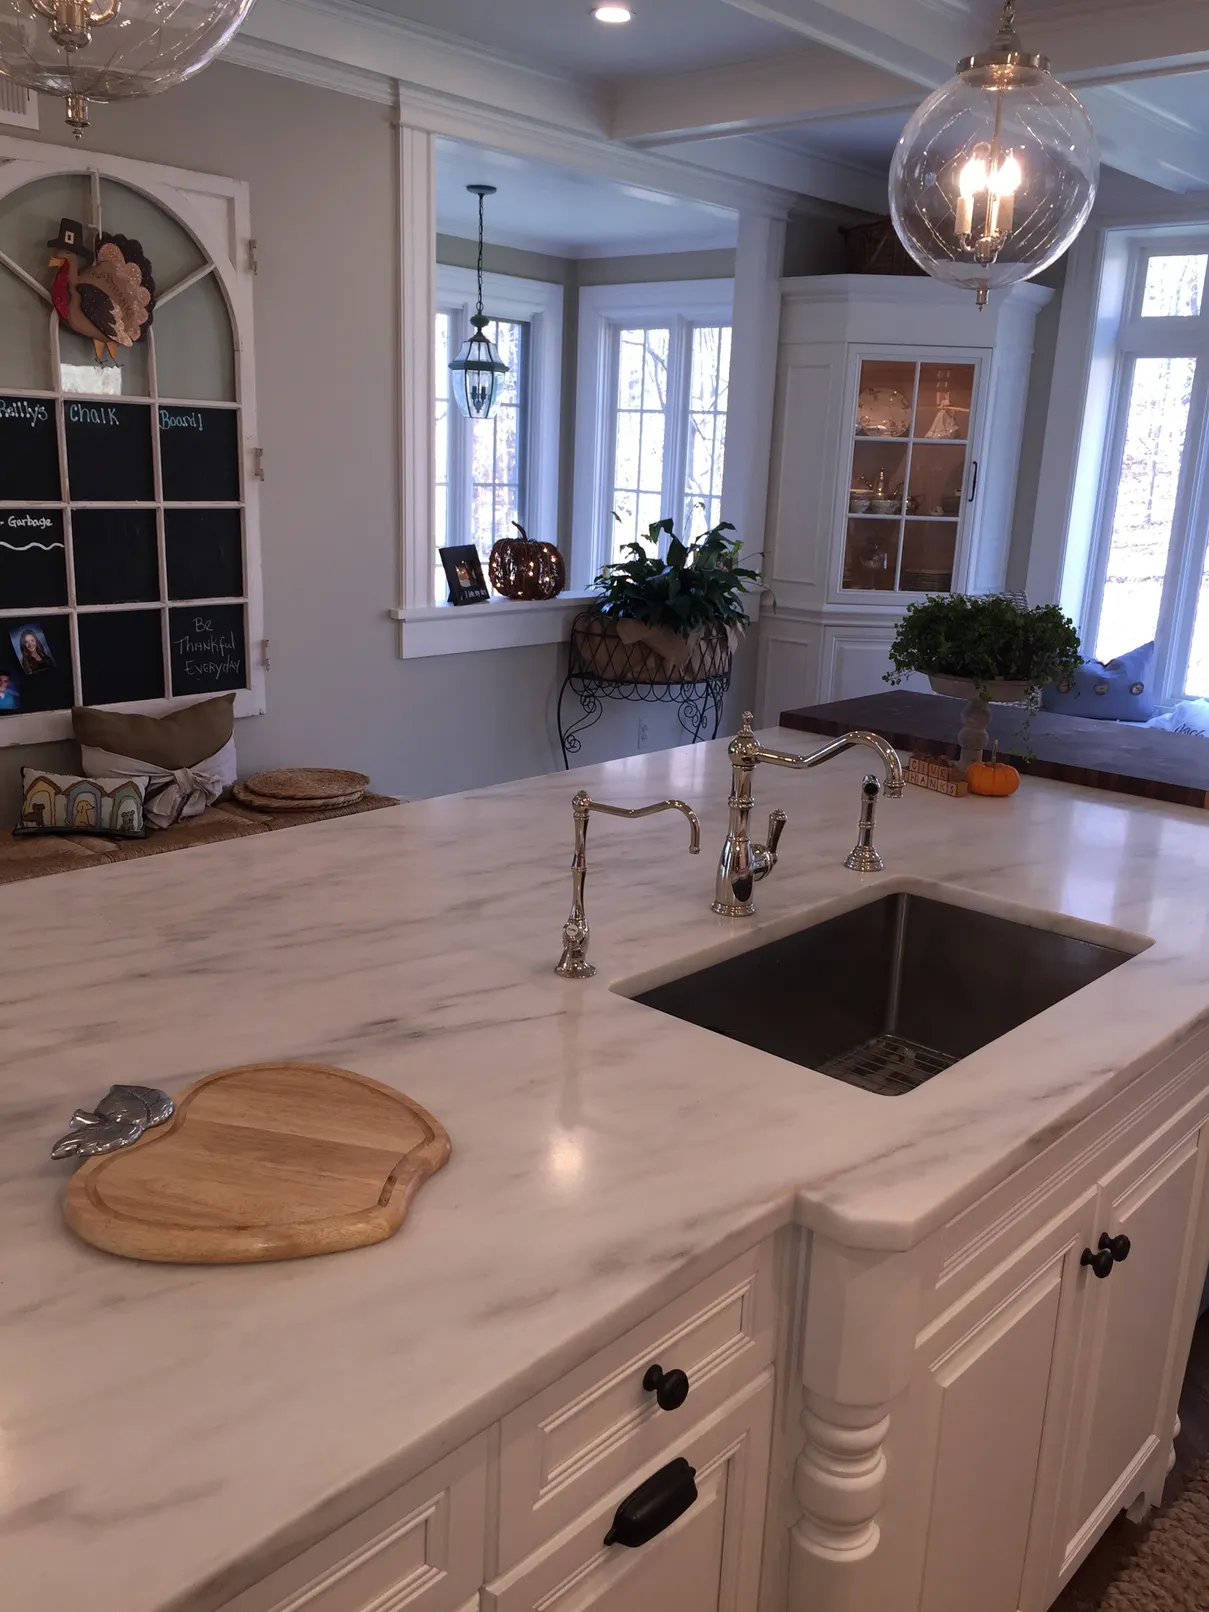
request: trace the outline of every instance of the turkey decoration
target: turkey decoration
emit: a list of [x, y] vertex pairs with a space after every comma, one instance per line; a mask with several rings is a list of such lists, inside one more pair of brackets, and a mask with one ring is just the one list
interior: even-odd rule
[[53, 305], [64, 325], [93, 343], [98, 360], [106, 353], [116, 360], [118, 346], [129, 347], [139, 341], [151, 321], [157, 293], [150, 265], [139, 242], [118, 234], [101, 234], [95, 250], [87, 244], [85, 228], [77, 221], [62, 218], [58, 237], [46, 243], [53, 253], [49, 266], [56, 270], [51, 292]]

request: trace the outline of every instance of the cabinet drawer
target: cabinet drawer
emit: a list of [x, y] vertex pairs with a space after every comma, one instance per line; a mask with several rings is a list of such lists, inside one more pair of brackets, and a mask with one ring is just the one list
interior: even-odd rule
[[472, 1607], [483, 1576], [486, 1510], [486, 1435], [451, 1455], [230, 1602], [222, 1612], [463, 1612], [469, 1602]]
[[[503, 1570], [517, 1563], [645, 1463], [652, 1460], [772, 1362], [775, 1350], [776, 1301], [771, 1240], [732, 1263], [648, 1319], [502, 1420], [500, 1562]], [[651, 1365], [687, 1373], [688, 1399], [675, 1411], [660, 1410], [654, 1394], [643, 1389], [643, 1378]]]
[[663, 1462], [650, 1462], [631, 1471], [626, 1484], [601, 1500], [543, 1551], [483, 1589], [481, 1612], [674, 1612], [751, 1612], [757, 1600], [773, 1406], [773, 1374], [770, 1369], [707, 1420], [691, 1429], [663, 1455], [684, 1456], [695, 1470], [698, 1498], [671, 1526], [637, 1549], [603, 1544], [616, 1509], [628, 1491], [650, 1476]]

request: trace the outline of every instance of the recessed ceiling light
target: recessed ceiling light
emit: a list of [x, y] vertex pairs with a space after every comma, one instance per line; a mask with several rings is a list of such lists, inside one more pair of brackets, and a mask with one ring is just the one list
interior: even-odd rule
[[632, 12], [627, 5], [618, 3], [606, 3], [598, 5], [593, 8], [592, 14], [597, 21], [604, 24], [617, 25], [628, 23], [632, 18]]

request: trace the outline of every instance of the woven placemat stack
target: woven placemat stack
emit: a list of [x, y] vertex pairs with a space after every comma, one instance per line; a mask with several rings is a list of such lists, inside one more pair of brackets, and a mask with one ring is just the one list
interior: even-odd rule
[[254, 774], [248, 780], [234, 784], [234, 796], [242, 805], [266, 812], [306, 812], [346, 808], [357, 805], [364, 797], [370, 781], [364, 773], [332, 768], [284, 768]]

